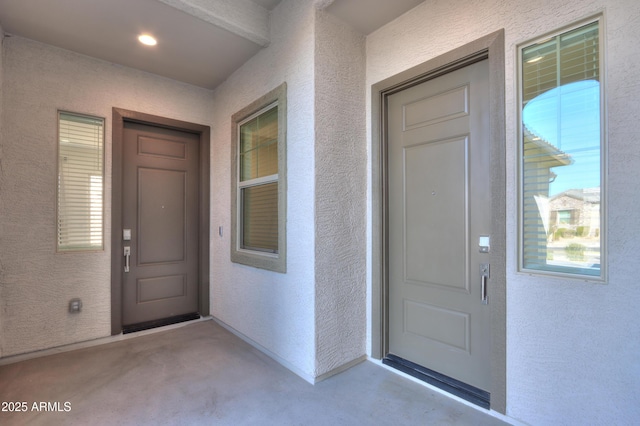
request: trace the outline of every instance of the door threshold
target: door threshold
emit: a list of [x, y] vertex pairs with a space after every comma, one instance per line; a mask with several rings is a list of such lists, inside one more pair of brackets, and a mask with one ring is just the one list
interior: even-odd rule
[[485, 409], [490, 409], [490, 393], [452, 378], [419, 365], [389, 353], [382, 361], [384, 364], [403, 372], [413, 377], [445, 391]]
[[193, 320], [201, 318], [198, 313], [191, 313], [182, 315], [145, 322], [129, 325], [123, 325], [122, 330], [122, 334], [127, 334], [155, 328], [179, 323]]

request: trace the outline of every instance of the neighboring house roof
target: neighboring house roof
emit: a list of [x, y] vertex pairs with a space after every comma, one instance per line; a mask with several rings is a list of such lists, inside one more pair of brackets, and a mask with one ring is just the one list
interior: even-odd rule
[[530, 158], [535, 158], [536, 163], [541, 163], [541, 158], [545, 158], [548, 162], [544, 165], [549, 168], [573, 164], [572, 163], [574, 162], [570, 155], [560, 150], [550, 143], [533, 133], [525, 125], [524, 130], [524, 153], [525, 159]]
[[558, 199], [564, 197], [568, 197], [584, 202], [596, 204], [600, 204], [600, 190], [599, 186], [594, 188], [574, 189], [570, 189], [557, 194], [550, 198], [550, 202]]

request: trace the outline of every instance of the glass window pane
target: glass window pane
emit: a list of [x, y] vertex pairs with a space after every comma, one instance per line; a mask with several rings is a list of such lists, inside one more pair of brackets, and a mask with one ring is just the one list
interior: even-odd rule
[[232, 115], [232, 134], [231, 177], [233, 184], [231, 199], [231, 220], [230, 257], [232, 262], [281, 273], [286, 273], [286, 159], [286, 82], [277, 87]]
[[96, 118], [60, 112], [59, 119], [58, 183], [57, 200], [57, 240], [58, 250], [65, 251], [74, 250], [103, 249], [103, 206], [104, 120]]
[[278, 183], [267, 184], [243, 188], [241, 191], [242, 217], [241, 248], [246, 249], [265, 251], [274, 253], [278, 252]]
[[244, 181], [261, 177], [273, 175], [278, 173], [278, 160], [277, 156], [278, 148], [278, 108], [276, 106], [245, 123], [240, 126], [240, 180]]
[[523, 190], [522, 218], [523, 222], [523, 266], [527, 269], [600, 276], [601, 234], [601, 119], [598, 21], [522, 49], [522, 78]]

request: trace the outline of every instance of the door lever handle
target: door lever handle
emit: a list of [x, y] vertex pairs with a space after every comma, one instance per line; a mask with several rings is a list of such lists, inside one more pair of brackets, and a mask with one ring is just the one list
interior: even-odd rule
[[486, 263], [484, 264], [480, 264], [481, 288], [481, 296], [482, 304], [488, 304], [488, 281], [490, 274], [490, 264]]
[[131, 254], [130, 246], [124, 246], [124, 255], [125, 259], [124, 272], [129, 272], [130, 268], [130, 252]]

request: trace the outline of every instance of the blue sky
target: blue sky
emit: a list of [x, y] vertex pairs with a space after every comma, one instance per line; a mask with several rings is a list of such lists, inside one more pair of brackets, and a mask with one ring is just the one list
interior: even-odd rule
[[595, 80], [585, 80], [564, 85], [550, 90], [529, 101], [523, 110], [523, 123], [532, 133], [571, 156], [573, 164], [554, 168], [551, 170], [558, 175], [551, 185], [549, 197], [569, 189], [600, 187], [600, 83]]

